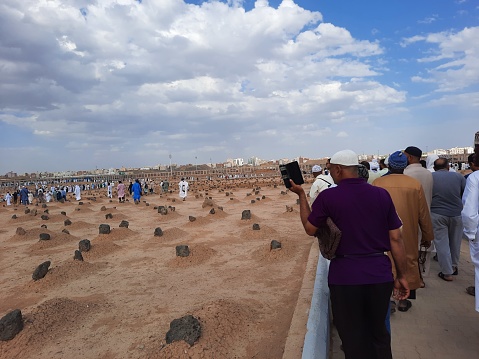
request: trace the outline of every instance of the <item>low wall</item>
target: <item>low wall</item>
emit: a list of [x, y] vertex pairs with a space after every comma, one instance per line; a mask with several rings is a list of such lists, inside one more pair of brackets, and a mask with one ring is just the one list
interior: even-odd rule
[[307, 323], [307, 331], [305, 337], [302, 355], [302, 359], [325, 359], [329, 358], [330, 331], [329, 294], [328, 281], [329, 261], [320, 255], [319, 256], [311, 306]]

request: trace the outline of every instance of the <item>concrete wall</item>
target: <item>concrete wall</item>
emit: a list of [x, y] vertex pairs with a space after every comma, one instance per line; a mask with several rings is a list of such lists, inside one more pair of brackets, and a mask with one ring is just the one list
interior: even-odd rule
[[304, 359], [327, 359], [329, 356], [330, 332], [329, 295], [329, 291], [327, 279], [329, 268], [329, 261], [320, 255], [318, 261], [312, 301], [307, 324], [307, 330], [304, 342], [302, 357]]

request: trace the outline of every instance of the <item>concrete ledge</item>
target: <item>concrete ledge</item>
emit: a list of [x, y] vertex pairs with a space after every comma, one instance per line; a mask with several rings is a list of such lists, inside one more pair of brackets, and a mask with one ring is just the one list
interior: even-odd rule
[[307, 325], [307, 330], [304, 342], [302, 357], [304, 359], [327, 359], [329, 356], [330, 332], [329, 293], [328, 281], [329, 261], [320, 255], [318, 261], [313, 294]]
[[296, 305], [291, 322], [283, 354], [283, 359], [297, 359], [301, 357], [305, 337], [307, 329], [306, 325], [313, 295], [318, 261], [318, 257], [321, 257], [317, 241], [312, 241], [311, 247], [307, 262], [306, 267]]

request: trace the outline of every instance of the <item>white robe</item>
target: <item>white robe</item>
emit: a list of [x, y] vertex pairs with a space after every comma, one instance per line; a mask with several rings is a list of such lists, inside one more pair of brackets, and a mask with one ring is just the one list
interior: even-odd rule
[[81, 193], [80, 186], [78, 185], [76, 185], [74, 190], [74, 194], [76, 198], [77, 201], [81, 200]]
[[5, 197], [6, 203], [7, 201], [7, 206], [10, 206], [11, 205], [11, 201], [12, 195], [8, 193], [7, 194]]
[[469, 241], [471, 259], [475, 268], [475, 308], [479, 313], [479, 171], [476, 171], [469, 175], [467, 179], [466, 185], [462, 199], [463, 204], [462, 217], [464, 230], [464, 234]]
[[180, 181], [179, 184], [179, 194], [180, 198], [185, 198], [187, 197], [187, 193], [189, 188], [188, 183], [187, 181]]

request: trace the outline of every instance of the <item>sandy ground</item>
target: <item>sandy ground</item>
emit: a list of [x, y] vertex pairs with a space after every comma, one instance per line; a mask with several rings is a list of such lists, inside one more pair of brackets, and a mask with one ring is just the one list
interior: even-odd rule
[[[262, 358], [282, 358], [284, 346], [297, 300], [313, 238], [307, 236], [302, 229], [295, 194], [284, 191], [280, 179], [245, 181], [235, 180], [207, 185], [203, 183], [191, 184], [187, 201], [181, 201], [176, 192], [144, 196], [138, 206], [131, 200], [123, 204], [105, 197], [105, 191], [82, 193], [82, 206], [69, 195], [69, 202], [27, 206], [33, 212], [26, 214], [25, 207], [0, 207], [0, 317], [17, 308], [23, 312], [25, 329], [10, 342], [0, 342], [0, 358]], [[166, 345], [165, 337], [170, 321], [190, 313], [200, 320], [203, 330], [201, 338], [191, 347], [183, 341]], [[81, 239], [89, 239], [92, 244], [91, 252], [84, 253], [84, 262], [74, 261], [73, 255]], [[36, 282], [32, 280], [32, 273], [39, 264], [51, 260], [50, 270], [44, 278]], [[176, 257], [175, 247], [182, 244], [189, 245], [192, 254], [187, 258]], [[98, 226], [103, 223], [109, 224], [112, 229], [110, 235], [99, 234]], [[160, 205], [176, 207], [166, 215], [159, 214], [155, 207]], [[282, 243], [282, 250], [269, 251], [270, 242], [274, 239]], [[251, 210], [252, 220], [241, 220], [241, 212], [247, 209]], [[50, 233], [51, 241], [39, 241], [39, 233]], [[213, 207], [202, 205], [208, 196], [213, 200]], [[153, 236], [156, 227], [162, 228], [163, 237]], [[129, 221], [129, 228], [119, 228], [121, 220]], [[260, 224], [260, 230], [252, 230], [253, 223]], [[49, 220], [40, 219], [47, 209]], [[25, 234], [17, 234], [18, 226], [25, 230]], [[293, 212], [286, 211], [286, 205], [293, 207]], [[113, 219], [104, 218], [111, 212]], [[188, 216], [197, 217], [192, 223]], [[72, 225], [64, 225], [67, 218]]]

